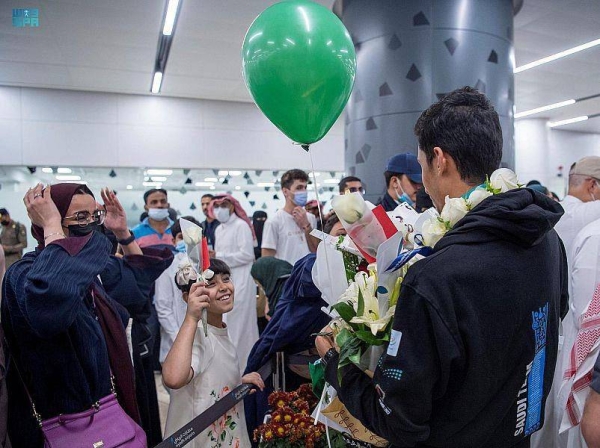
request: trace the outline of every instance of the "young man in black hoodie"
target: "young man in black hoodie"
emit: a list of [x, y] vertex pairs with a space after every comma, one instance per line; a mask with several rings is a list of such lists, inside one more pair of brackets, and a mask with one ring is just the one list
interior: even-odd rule
[[[558, 203], [530, 189], [519, 189], [488, 197], [465, 216], [435, 246], [433, 254], [411, 267], [403, 283], [393, 322], [392, 342], [380, 360], [373, 379], [354, 366], [343, 367], [341, 383], [337, 379], [338, 356], [329, 338], [317, 337], [317, 346], [326, 363], [326, 380], [335, 387], [348, 410], [373, 432], [389, 440], [393, 447], [501, 448], [512, 447], [529, 447], [529, 436], [543, 425], [545, 400], [550, 388], [556, 360], [559, 321], [566, 310], [567, 292], [567, 270], [564, 249], [553, 227], [564, 211]], [[439, 212], [443, 208], [446, 196], [460, 197], [479, 185], [499, 167], [502, 151], [502, 135], [498, 116], [485, 96], [466, 86], [451, 93], [423, 113], [415, 126], [425, 187]]]

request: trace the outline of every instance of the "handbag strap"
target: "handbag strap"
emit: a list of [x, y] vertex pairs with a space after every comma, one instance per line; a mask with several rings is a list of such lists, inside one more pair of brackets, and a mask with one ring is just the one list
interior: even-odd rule
[[16, 356], [14, 356], [7, 339], [4, 336], [4, 343], [8, 349], [8, 359], [7, 366], [9, 370], [11, 363], [11, 359], [16, 371], [18, 376], [22, 383], [27, 396], [30, 403], [33, 411], [33, 415], [41, 429], [42, 424], [42, 420], [41, 416], [37, 411], [35, 404], [31, 395], [18, 366]]
[[[32, 408], [33, 412], [33, 416], [36, 420], [40, 428], [42, 427], [42, 417], [37, 411], [35, 404], [25, 381], [22, 375], [18, 365], [16, 356], [14, 356], [7, 339], [5, 335], [3, 338], [5, 346], [8, 348], [9, 354], [7, 365], [10, 368], [10, 362], [12, 358], [12, 360], [18, 376], [22, 383], [27, 396]], [[110, 379], [111, 389], [111, 393], [116, 396], [115, 378], [109, 363]], [[91, 291], [92, 301], [92, 305], [94, 309], [93, 313], [95, 314], [95, 309], [94, 294], [92, 289]], [[92, 404], [91, 408], [96, 408], [100, 405], [98, 401]]]
[[[8, 347], [9, 351], [9, 356], [7, 366], [10, 367], [10, 362], [12, 358], [12, 360], [18, 376], [22, 383], [27, 396], [32, 408], [33, 412], [33, 416], [36, 420], [41, 429], [43, 420], [41, 414], [38, 413], [35, 404], [25, 381], [18, 366], [17, 359], [13, 354], [9, 344], [5, 336], [4, 339], [4, 344]], [[110, 376], [111, 390], [111, 394], [117, 395], [115, 385], [114, 376], [112, 370], [109, 365]], [[97, 409], [99, 405], [99, 401], [93, 403], [90, 409]]]

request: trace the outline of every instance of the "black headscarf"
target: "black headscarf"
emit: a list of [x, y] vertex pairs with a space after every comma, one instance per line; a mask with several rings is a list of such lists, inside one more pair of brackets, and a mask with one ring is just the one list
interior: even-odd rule
[[255, 211], [252, 217], [252, 222], [257, 240], [257, 245], [255, 248], [255, 254], [257, 260], [261, 257], [262, 239], [265, 222], [267, 218], [267, 213], [263, 211]]

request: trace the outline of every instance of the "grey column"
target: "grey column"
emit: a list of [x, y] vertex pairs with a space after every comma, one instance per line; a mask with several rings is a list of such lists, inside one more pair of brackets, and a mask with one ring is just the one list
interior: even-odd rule
[[514, 168], [514, 143], [513, 110], [514, 97], [513, 0], [336, 0], [334, 11], [340, 17], [352, 36], [357, 52], [357, 74], [354, 89], [345, 112], [345, 158], [346, 174], [359, 176], [367, 186], [367, 199], [375, 201], [385, 192], [384, 170], [387, 159], [395, 154], [403, 152], [417, 153], [417, 141], [413, 131], [414, 125], [422, 111], [454, 89], [468, 85], [476, 88], [488, 97], [499, 114], [504, 136], [503, 166]]

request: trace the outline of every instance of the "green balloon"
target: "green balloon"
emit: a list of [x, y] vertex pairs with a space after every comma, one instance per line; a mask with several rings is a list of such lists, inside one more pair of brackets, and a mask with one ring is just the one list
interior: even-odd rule
[[320, 140], [328, 131], [339, 116], [347, 102], [353, 87], [356, 69], [356, 55], [350, 35], [340, 20], [327, 8], [307, 0], [289, 0], [275, 4], [264, 11], [254, 20], [245, 37], [242, 51], [243, 73], [246, 84], [257, 105], [267, 117], [272, 122], [293, 141], [307, 145]]

